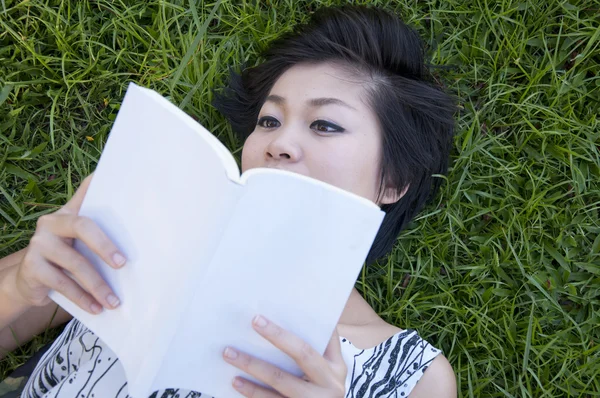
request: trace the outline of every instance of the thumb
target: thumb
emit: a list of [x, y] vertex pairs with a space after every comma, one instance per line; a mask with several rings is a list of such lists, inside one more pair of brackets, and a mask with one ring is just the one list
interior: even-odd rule
[[93, 172], [83, 180], [80, 186], [75, 193], [71, 199], [65, 204], [63, 208], [69, 212], [77, 214], [79, 211], [93, 176]]

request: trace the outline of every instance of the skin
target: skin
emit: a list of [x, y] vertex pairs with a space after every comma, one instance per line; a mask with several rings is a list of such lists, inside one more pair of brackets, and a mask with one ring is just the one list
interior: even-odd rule
[[[242, 154], [242, 171], [257, 167], [271, 167], [283, 169], [321, 180], [366, 198], [380, 205], [397, 201], [405, 192], [398, 194], [394, 187], [385, 187], [382, 197], [377, 201], [382, 139], [376, 116], [366, 102], [364, 82], [351, 77], [335, 64], [294, 65], [277, 80], [260, 112], [257, 127], [245, 142]], [[57, 307], [47, 297], [50, 289], [57, 290], [91, 314], [115, 308], [120, 304], [112, 298], [113, 292], [87, 260], [71, 247], [73, 239], [79, 239], [116, 269], [127, 265], [115, 246], [93, 221], [77, 214], [92, 177], [88, 177], [70, 201], [57, 212], [40, 217], [36, 230], [27, 248], [0, 260], [0, 348], [5, 347], [10, 351], [15, 329], [23, 343], [44, 328]], [[232, 381], [233, 387], [246, 397], [344, 397], [347, 369], [341, 354], [339, 335], [347, 336], [357, 348], [371, 348], [402, 330], [384, 322], [354, 289], [323, 356], [294, 334], [257, 315], [252, 324], [255, 331], [296, 361], [306, 375], [300, 379], [230, 346], [223, 353], [223, 360], [272, 387], [268, 389], [241, 378]], [[431, 364], [409, 397], [456, 397], [455, 375], [447, 360], [440, 354]], [[63, 322], [71, 318], [60, 308], [57, 317]], [[78, 283], [66, 276], [64, 270], [70, 271]]]

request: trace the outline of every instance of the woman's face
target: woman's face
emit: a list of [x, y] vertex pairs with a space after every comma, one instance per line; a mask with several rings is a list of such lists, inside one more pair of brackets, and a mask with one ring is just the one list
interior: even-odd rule
[[[366, 104], [364, 83], [352, 79], [343, 69], [333, 64], [304, 65], [300, 64], [290, 68], [276, 81], [260, 111], [256, 127], [244, 143], [242, 154], [242, 171], [258, 167], [277, 168], [301, 174], [325, 182], [356, 194], [375, 202], [379, 188], [382, 145], [381, 133], [375, 114]], [[390, 203], [398, 199], [385, 194], [378, 204]]]

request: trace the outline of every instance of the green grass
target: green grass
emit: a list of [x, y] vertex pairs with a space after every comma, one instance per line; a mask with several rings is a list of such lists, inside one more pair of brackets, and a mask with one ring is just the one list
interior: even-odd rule
[[[445, 353], [455, 369], [461, 397], [600, 397], [600, 123], [597, 116], [600, 106], [600, 3], [596, 0], [546, 1], [475, 0], [405, 1], [372, 2], [394, 9], [419, 30], [427, 43], [435, 74], [461, 102], [452, 168], [440, 196], [404, 231], [389, 261], [365, 269], [356, 286], [384, 319], [403, 328], [415, 328]], [[83, 177], [94, 169], [129, 80], [160, 91], [214, 132], [237, 155], [240, 145], [220, 115], [210, 105], [210, 88], [222, 85], [229, 66], [257, 62], [256, 52], [319, 6], [336, 2], [314, 1], [226, 1], [192, 6], [193, 1], [0, 1], [0, 256], [25, 247], [40, 215], [57, 210], [72, 194]], [[0, 362], [1, 379], [57, 333], [50, 331]]]

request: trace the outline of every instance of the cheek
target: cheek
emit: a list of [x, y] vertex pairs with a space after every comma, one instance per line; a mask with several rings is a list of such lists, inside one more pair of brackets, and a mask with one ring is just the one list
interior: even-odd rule
[[246, 170], [257, 167], [260, 163], [260, 157], [262, 153], [261, 145], [256, 135], [250, 134], [246, 140], [243, 145], [241, 161], [242, 165], [241, 170], [242, 174]]
[[371, 145], [369, 142], [362, 141], [360, 142], [348, 142], [331, 149], [328, 151], [328, 155], [321, 164], [320, 171], [322, 179], [331, 184], [364, 197], [373, 201], [374, 191], [378, 177], [378, 152], [376, 147]]
[[352, 183], [355, 188], [355, 193], [373, 201], [376, 199], [376, 191], [379, 184], [380, 172], [381, 149], [379, 140], [375, 139], [371, 136], [367, 136], [355, 150], [353, 154], [353, 158], [349, 160], [348, 168], [352, 170], [351, 176], [353, 179]]

